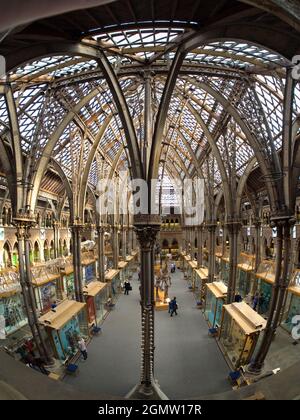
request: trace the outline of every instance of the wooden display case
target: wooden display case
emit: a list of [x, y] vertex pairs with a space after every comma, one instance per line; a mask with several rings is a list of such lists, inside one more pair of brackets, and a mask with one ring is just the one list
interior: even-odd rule
[[194, 291], [195, 289], [195, 278], [196, 276], [195, 271], [197, 268], [197, 261], [190, 259], [187, 264], [187, 277], [188, 283], [190, 290]]
[[259, 266], [256, 275], [257, 280], [258, 278], [258, 287], [257, 292], [259, 295], [258, 308], [257, 306], [258, 313], [264, 316], [268, 316], [270, 303], [271, 301], [273, 287], [275, 280], [275, 265], [274, 261], [268, 260], [263, 260]]
[[96, 326], [100, 324], [104, 318], [107, 312], [106, 307], [107, 309], [107, 302], [109, 298], [109, 288], [107, 283], [103, 283], [98, 281], [95, 281], [90, 283], [83, 288], [83, 294], [84, 294], [87, 306], [87, 310], [89, 327], [96, 325]]
[[253, 294], [255, 287], [255, 277], [254, 273], [255, 265], [255, 255], [248, 254], [244, 253], [240, 253], [239, 260], [237, 267], [237, 279], [236, 292], [244, 298], [250, 294], [254, 295]]
[[296, 317], [300, 315], [300, 270], [298, 269], [294, 271], [287, 294], [285, 308], [282, 319], [282, 327], [291, 334], [293, 329], [299, 322], [294, 322]]
[[87, 340], [89, 336], [86, 309], [86, 304], [70, 300], [65, 300], [56, 307], [54, 311], [51, 311], [39, 318], [40, 324], [44, 326], [47, 333], [55, 355], [57, 359], [64, 361], [72, 357], [78, 353], [77, 339], [80, 336]]
[[229, 278], [229, 250], [226, 248], [224, 253], [222, 257], [221, 258], [220, 278], [220, 279], [224, 284], [228, 286]]
[[198, 269], [195, 269], [195, 285], [194, 289], [198, 302], [202, 302], [205, 300], [206, 290], [206, 286], [208, 279], [208, 270], [206, 267], [202, 267]]
[[28, 323], [27, 317], [25, 312], [24, 305], [19, 278], [19, 273], [16, 268], [5, 268], [0, 270], [0, 315], [4, 316], [5, 323], [1, 332], [4, 336], [3, 339], [5, 339], [9, 336], [13, 338], [12, 334], [14, 333], [19, 334], [19, 330]]
[[32, 278], [32, 282], [34, 289], [35, 296], [37, 307], [41, 314], [45, 313], [51, 309], [52, 304], [58, 300], [58, 291], [59, 285], [56, 283], [59, 282], [61, 277], [60, 272], [59, 264], [58, 261], [55, 265], [54, 263], [48, 264], [37, 264], [31, 268]]
[[220, 327], [222, 318], [222, 308], [225, 303], [227, 296], [228, 287], [224, 283], [220, 282], [214, 282], [206, 284], [206, 293], [204, 313], [209, 325], [211, 328]]
[[249, 306], [245, 302], [223, 305], [222, 321], [219, 336], [219, 342], [222, 350], [232, 369], [236, 370], [245, 365], [249, 364], [255, 349], [260, 333], [266, 328], [266, 321]]
[[112, 269], [111, 269], [106, 272], [105, 277], [105, 281], [110, 284], [110, 298], [111, 298], [114, 303], [116, 301], [117, 295], [121, 293], [121, 285], [120, 274], [120, 270]]

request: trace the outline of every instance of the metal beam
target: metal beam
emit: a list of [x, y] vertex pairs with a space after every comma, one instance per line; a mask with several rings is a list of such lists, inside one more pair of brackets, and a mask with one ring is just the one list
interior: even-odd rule
[[[164, 89], [163, 96], [162, 96], [156, 121], [153, 139], [150, 155], [148, 177], [148, 186], [151, 186], [151, 181], [157, 178], [158, 174], [159, 163], [161, 151], [161, 146], [165, 124], [167, 117], [168, 112], [171, 99], [176, 82], [177, 77], [182, 64], [186, 54], [179, 49], [176, 54], [173, 61], [172, 66], [165, 85]], [[149, 191], [149, 204], [151, 200], [151, 191]]]

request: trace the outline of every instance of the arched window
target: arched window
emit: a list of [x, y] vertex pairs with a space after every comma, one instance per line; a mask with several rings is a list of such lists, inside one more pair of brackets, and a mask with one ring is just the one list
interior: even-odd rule
[[50, 254], [48, 242], [49, 241], [45, 240], [44, 245], [44, 257], [45, 261], [49, 261], [50, 257]]
[[13, 266], [18, 267], [19, 263], [18, 246], [17, 242], [14, 244], [12, 258], [12, 262]]
[[34, 247], [34, 253], [33, 258], [34, 256], [34, 262], [40, 262], [40, 250], [39, 243], [36, 241], [35, 240]]
[[66, 256], [68, 255], [68, 249], [66, 240], [64, 240], [63, 243], [63, 255]]
[[172, 242], [172, 248], [174, 249], [178, 249], [178, 243], [177, 239], [174, 238]]
[[50, 246], [50, 259], [54, 259], [55, 257], [54, 241], [52, 240], [51, 239]]
[[63, 254], [63, 248], [62, 241], [63, 240], [59, 239], [59, 256], [61, 257]]
[[169, 248], [169, 243], [167, 239], [164, 239], [162, 245], [163, 248]]
[[12, 257], [11, 248], [8, 242], [6, 241], [3, 247], [3, 262], [5, 267], [11, 267], [12, 265]]

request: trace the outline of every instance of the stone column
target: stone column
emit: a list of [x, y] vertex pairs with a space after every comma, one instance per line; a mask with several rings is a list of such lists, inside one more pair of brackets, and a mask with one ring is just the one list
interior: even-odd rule
[[128, 248], [128, 254], [131, 255], [132, 251], [132, 228], [133, 227], [129, 226], [128, 231], [128, 236], [127, 240]]
[[30, 231], [31, 227], [35, 226], [35, 221], [31, 218], [22, 215], [14, 219], [14, 225], [16, 226], [17, 230], [16, 234], [18, 243], [19, 265], [20, 281], [24, 303], [28, 319], [28, 321], [39, 355], [47, 364], [51, 364], [52, 360], [49, 353], [42, 334], [41, 327], [39, 323], [33, 287], [32, 282], [32, 278], [30, 262]]
[[56, 220], [54, 220], [53, 223], [54, 242], [54, 257], [57, 258], [59, 257], [59, 233], [60, 223]]
[[157, 235], [160, 229], [160, 217], [155, 215], [142, 215], [135, 216], [134, 227], [140, 245], [141, 259], [141, 311], [142, 333], [142, 341], [141, 348], [142, 352], [141, 369], [141, 379], [140, 383], [134, 390], [132, 395], [141, 399], [153, 399], [156, 394], [157, 397], [157, 391], [154, 379], [154, 308], [155, 304], [154, 297], [154, 248]]
[[256, 244], [255, 251], [255, 272], [257, 272], [259, 266], [261, 261], [261, 228], [262, 224], [260, 219], [258, 218], [254, 221], [255, 233], [255, 239], [256, 237], [255, 244]]
[[208, 232], [208, 281], [209, 283], [214, 282], [215, 274], [215, 260], [216, 240], [216, 230], [217, 226], [215, 222], [211, 222], [206, 224]]
[[236, 220], [232, 220], [226, 224], [229, 234], [230, 245], [229, 266], [229, 278], [228, 285], [227, 304], [233, 303], [235, 299], [236, 289], [237, 272], [238, 256], [238, 242], [240, 230], [242, 225], [240, 221]]
[[98, 242], [98, 279], [99, 281], [104, 283], [105, 281], [105, 242], [104, 238], [105, 228], [104, 226], [97, 226], [97, 230], [98, 236], [97, 240]]
[[197, 228], [197, 249], [198, 247], [197, 256], [197, 267], [199, 268], [203, 266], [203, 226], [201, 225], [200, 224]]
[[127, 251], [127, 239], [126, 228], [127, 227], [123, 226], [122, 233], [122, 258], [125, 262], [126, 261]]
[[117, 224], [115, 224], [112, 228], [112, 242], [113, 260], [113, 267], [114, 269], [118, 269], [119, 257], [119, 228]]
[[79, 302], [84, 302], [83, 290], [82, 277], [81, 252], [81, 239], [82, 233], [84, 226], [78, 222], [71, 226], [72, 237], [73, 257], [74, 274], [75, 292], [76, 300]]

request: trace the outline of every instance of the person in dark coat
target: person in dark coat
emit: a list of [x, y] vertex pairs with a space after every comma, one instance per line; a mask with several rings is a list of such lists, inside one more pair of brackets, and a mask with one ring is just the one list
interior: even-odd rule
[[177, 312], [178, 307], [176, 297], [174, 297], [172, 301], [170, 303], [170, 310], [171, 308], [170, 316], [172, 317], [175, 312], [176, 317], [178, 315]]
[[131, 285], [129, 281], [127, 279], [124, 284], [124, 290], [125, 288], [124, 293], [125, 295], [129, 295], [129, 291], [131, 290]]

